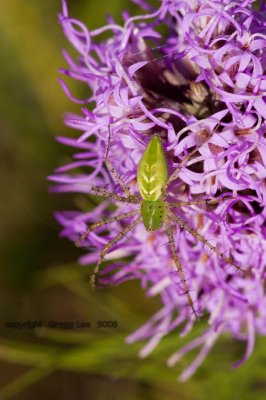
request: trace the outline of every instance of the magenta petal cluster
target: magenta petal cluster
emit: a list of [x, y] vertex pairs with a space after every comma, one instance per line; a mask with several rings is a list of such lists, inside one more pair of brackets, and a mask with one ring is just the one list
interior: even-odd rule
[[[75, 59], [64, 51], [68, 67], [59, 71], [66, 77], [59, 82], [69, 99], [81, 105], [80, 115], [66, 115], [66, 125], [77, 130], [76, 138], [58, 137], [59, 142], [76, 149], [72, 162], [58, 169], [50, 179], [55, 182], [53, 191], [80, 193], [84, 195], [84, 208], [55, 214], [63, 227], [62, 235], [75, 242], [91, 223], [129, 210], [129, 204], [118, 204], [116, 209], [110, 207], [111, 199], [104, 199], [91, 211], [86, 212], [86, 201], [95, 185], [121, 195], [121, 188], [105, 168], [105, 156], [109, 132], [111, 133], [110, 158], [121, 179], [133, 192], [137, 193], [136, 178], [138, 164], [150, 138], [156, 133], [161, 136], [170, 172], [194, 149], [198, 147], [198, 152], [182, 169], [177, 180], [171, 186], [168, 194], [173, 201], [223, 197], [228, 199], [214, 206], [202, 207], [184, 207], [179, 211], [188, 223], [242, 267], [244, 273], [227, 264], [178, 226], [173, 227], [179, 257], [184, 269], [192, 296], [201, 315], [207, 315], [207, 326], [202, 335], [173, 354], [168, 362], [171, 367], [188, 352], [198, 348], [198, 355], [181, 376], [181, 380], [187, 380], [202, 362], [218, 338], [226, 332], [239, 340], [247, 342], [246, 351], [238, 366], [252, 354], [256, 335], [266, 335], [266, 296], [265, 291], [266, 241], [266, 9], [263, 0], [259, 5], [252, 0], [161, 0], [156, 10], [145, 0], [137, 0], [142, 10], [139, 16], [130, 16], [125, 10], [122, 26], [110, 18], [104, 27], [91, 31], [81, 22], [69, 16], [65, 0], [60, 15], [60, 22], [66, 36], [78, 53]], [[126, 339], [130, 343], [139, 340], [147, 341], [139, 356], [145, 357], [154, 349], [165, 335], [177, 328], [182, 337], [193, 328], [194, 320], [167, 245], [167, 238], [163, 230], [150, 233], [140, 224], [108, 253], [109, 265], [102, 270], [100, 280], [102, 284], [113, 285], [132, 279], [138, 279], [148, 296], [160, 295], [162, 307], [146, 324]], [[95, 264], [104, 245], [120, 232], [125, 222], [116, 221], [89, 234], [84, 244], [85, 253], [79, 261], [83, 264]], [[86, 98], [78, 99], [70, 92], [66, 82], [70, 78], [80, 81], [87, 93]]]

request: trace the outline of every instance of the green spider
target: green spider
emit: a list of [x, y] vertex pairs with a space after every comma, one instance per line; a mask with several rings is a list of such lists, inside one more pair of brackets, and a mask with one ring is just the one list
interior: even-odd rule
[[172, 257], [176, 266], [189, 304], [195, 317], [198, 317], [185, 279], [183, 268], [179, 260], [176, 249], [172, 227], [173, 222], [178, 224], [219, 256], [227, 263], [234, 266], [239, 270], [243, 271], [231, 258], [226, 256], [214, 246], [202, 235], [196, 230], [189, 226], [181, 217], [174, 214], [171, 210], [178, 207], [206, 204], [216, 204], [227, 199], [219, 199], [188, 201], [170, 202], [166, 201], [167, 194], [167, 190], [171, 182], [177, 178], [181, 169], [196, 152], [198, 148], [188, 153], [169, 178], [166, 159], [159, 135], [155, 134], [150, 140], [138, 166], [137, 175], [137, 181], [139, 194], [135, 195], [125, 186], [114, 167], [112, 165], [108, 157], [110, 142], [110, 134], [108, 142], [105, 162], [108, 169], [117, 181], [124, 192], [125, 196], [118, 195], [99, 187], [90, 188], [98, 195], [105, 198], [110, 198], [116, 201], [125, 203], [141, 205], [137, 209], [100, 221], [91, 225], [75, 244], [80, 247], [82, 241], [88, 236], [88, 234], [97, 228], [110, 223], [128, 218], [133, 216], [137, 216], [133, 221], [104, 246], [100, 253], [98, 261], [92, 275], [91, 280], [93, 287], [95, 283], [95, 278], [108, 251], [120, 241], [126, 234], [134, 229], [138, 223], [142, 222], [148, 232], [159, 230], [164, 226], [169, 242]]

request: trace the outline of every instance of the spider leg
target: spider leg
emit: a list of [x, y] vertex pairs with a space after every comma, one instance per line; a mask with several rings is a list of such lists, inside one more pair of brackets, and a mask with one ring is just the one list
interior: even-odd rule
[[225, 198], [218, 198], [201, 200], [189, 201], [171, 202], [165, 202], [168, 207], [171, 208], [179, 207], [184, 206], [190, 206], [197, 205], [208, 204], [212, 205], [217, 204], [224, 201], [228, 200], [230, 198], [223, 197]]
[[108, 199], [108, 198], [112, 198], [114, 200], [121, 202], [133, 204], [139, 204], [141, 201], [140, 196], [136, 195], [130, 195], [130, 197], [126, 197], [115, 194], [103, 188], [96, 186], [92, 186], [91, 189], [91, 191], [95, 192], [95, 194]]
[[[177, 178], [179, 173], [182, 168], [194, 155], [198, 151], [199, 147], [197, 147], [186, 156], [184, 158], [180, 163], [172, 174], [169, 178], [162, 191], [162, 195], [163, 194], [167, 191], [166, 190], [172, 181], [173, 181]], [[201, 144], [201, 146], [205, 143], [211, 138], [209, 137], [207, 137]]]
[[185, 291], [185, 293], [187, 297], [188, 302], [192, 310], [193, 314], [196, 318], [198, 317], [195, 309], [193, 301], [189, 292], [189, 289], [186, 282], [182, 266], [179, 260], [176, 250], [174, 238], [171, 228], [171, 227], [168, 215], [165, 221], [165, 228], [167, 236], [169, 240], [171, 253], [173, 259], [175, 263]]
[[127, 197], [131, 197], [132, 195], [129, 189], [125, 186], [116, 170], [115, 169], [112, 164], [108, 157], [110, 146], [111, 134], [110, 130], [110, 126], [108, 126], [108, 139], [106, 153], [105, 159], [105, 163], [109, 171], [114, 177], [119, 184], [123, 191], [126, 195]]
[[105, 245], [101, 251], [98, 261], [94, 270], [91, 277], [91, 284], [94, 288], [95, 284], [95, 277], [97, 274], [103, 261], [106, 254], [112, 247], [124, 237], [125, 237], [128, 232], [134, 229], [136, 225], [140, 222], [141, 218], [141, 216], [137, 218], [126, 227], [111, 240]]
[[75, 243], [77, 247], [80, 247], [82, 241], [86, 238], [88, 234], [97, 228], [113, 222], [121, 220], [135, 215], [139, 213], [140, 213], [140, 209], [137, 209], [132, 211], [123, 213], [113, 217], [107, 218], [102, 221], [97, 222], [89, 226], [89, 227], [80, 237]]
[[214, 252], [218, 255], [227, 263], [234, 266], [237, 269], [243, 272], [245, 272], [242, 268], [235, 264], [232, 258], [226, 256], [214, 246], [202, 235], [197, 231], [192, 228], [180, 217], [174, 214], [169, 210], [168, 210], [170, 217], [176, 222], [183, 228], [191, 234], [197, 239], [207, 246]]

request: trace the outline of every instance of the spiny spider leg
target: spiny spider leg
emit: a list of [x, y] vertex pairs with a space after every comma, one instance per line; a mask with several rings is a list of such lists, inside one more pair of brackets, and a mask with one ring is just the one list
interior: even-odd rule
[[80, 247], [81, 246], [81, 242], [86, 238], [88, 234], [97, 228], [113, 222], [121, 220], [135, 215], [139, 213], [140, 213], [140, 209], [137, 209], [132, 211], [123, 213], [113, 217], [107, 218], [102, 221], [97, 222], [89, 226], [89, 227], [81, 236], [75, 243], [77, 247]]
[[176, 250], [174, 238], [169, 220], [170, 220], [169, 216], [167, 214], [167, 217], [165, 221], [165, 230], [169, 240], [170, 248], [172, 257], [175, 263], [184, 288], [187, 299], [190, 306], [195, 317], [197, 318], [197, 314], [194, 305], [193, 301], [189, 292], [189, 289], [186, 282], [182, 266], [178, 258], [178, 256]]
[[[171, 182], [177, 178], [179, 173], [182, 168], [191, 158], [198, 150], [199, 148], [198, 146], [186, 156], [184, 158], [177, 167], [169, 178], [167, 182], [162, 191], [163, 196]], [[202, 142], [200, 147], [206, 143], [210, 138], [211, 137], [208, 137]]]
[[117, 201], [127, 203], [134, 204], [138, 204], [141, 202], [140, 197], [141, 196], [135, 195], [130, 195], [129, 197], [125, 197], [118, 195], [115, 194], [103, 188], [96, 186], [92, 186], [91, 189], [96, 194], [100, 196], [109, 199], [107, 198], [111, 198]]
[[218, 198], [201, 200], [189, 201], [171, 202], [165, 202], [168, 207], [171, 208], [179, 207], [184, 206], [191, 206], [195, 205], [208, 204], [212, 205], [217, 204], [224, 201], [230, 199], [225, 197], [223, 198]]
[[214, 246], [202, 235], [192, 228], [180, 217], [174, 214], [168, 208], [168, 212], [171, 218], [176, 222], [183, 228], [191, 234], [197, 239], [207, 246], [214, 252], [218, 255], [227, 263], [233, 266], [237, 269], [243, 272], [245, 272], [243, 269], [234, 263], [233, 259], [226, 256], [221, 252]]
[[108, 128], [108, 139], [106, 153], [105, 159], [105, 163], [109, 171], [115, 178], [119, 184], [123, 191], [126, 195], [128, 197], [132, 196], [132, 195], [129, 189], [125, 186], [116, 170], [115, 169], [112, 164], [108, 157], [109, 153], [111, 136], [110, 127], [109, 125]]
[[95, 277], [97, 274], [106, 254], [110, 248], [111, 248], [125, 236], [129, 232], [134, 229], [137, 224], [141, 221], [141, 216], [137, 218], [126, 227], [111, 240], [105, 245], [101, 251], [96, 267], [95, 267], [91, 277], [91, 284], [93, 288], [95, 285]]

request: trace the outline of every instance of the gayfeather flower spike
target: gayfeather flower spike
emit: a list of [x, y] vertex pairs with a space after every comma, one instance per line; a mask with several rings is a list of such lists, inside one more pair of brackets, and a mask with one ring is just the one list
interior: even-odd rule
[[[148, 340], [139, 356], [146, 357], [166, 334], [178, 328], [182, 337], [192, 329], [197, 317], [208, 315], [208, 325], [200, 337], [189, 343], [170, 357], [168, 365], [172, 366], [188, 352], [200, 347], [198, 355], [180, 377], [183, 382], [192, 375], [203, 361], [218, 338], [226, 331], [238, 340], [247, 340], [247, 350], [243, 357], [235, 366], [241, 365], [252, 353], [256, 334], [266, 335], [266, 297], [265, 292], [266, 240], [266, 137], [266, 8], [263, 1], [256, 8], [253, 0], [190, 1], [162, 0], [156, 10], [145, 0], [136, 1], [148, 13], [132, 17], [124, 12], [122, 26], [109, 17], [107, 26], [91, 31], [81, 22], [69, 16], [65, 0], [59, 18], [65, 34], [80, 56], [75, 60], [63, 52], [69, 68], [59, 70], [65, 76], [83, 82], [89, 90], [86, 99], [76, 99], [62, 79], [60, 83], [69, 98], [82, 106], [80, 115], [66, 115], [66, 125], [81, 131], [81, 135], [74, 139], [59, 137], [61, 143], [78, 149], [71, 163], [57, 169], [55, 174], [49, 178], [57, 183], [52, 189], [57, 192], [76, 192], [84, 194], [84, 210], [55, 213], [63, 228], [62, 234], [86, 250], [79, 262], [95, 265], [91, 280], [96, 286], [115, 285], [130, 279], [139, 279], [148, 296], [160, 295], [162, 307], [146, 324], [127, 338], [128, 343], [140, 340]], [[96, 194], [103, 200], [91, 211], [86, 211], [86, 200]], [[105, 259], [109, 262], [103, 267]]]

